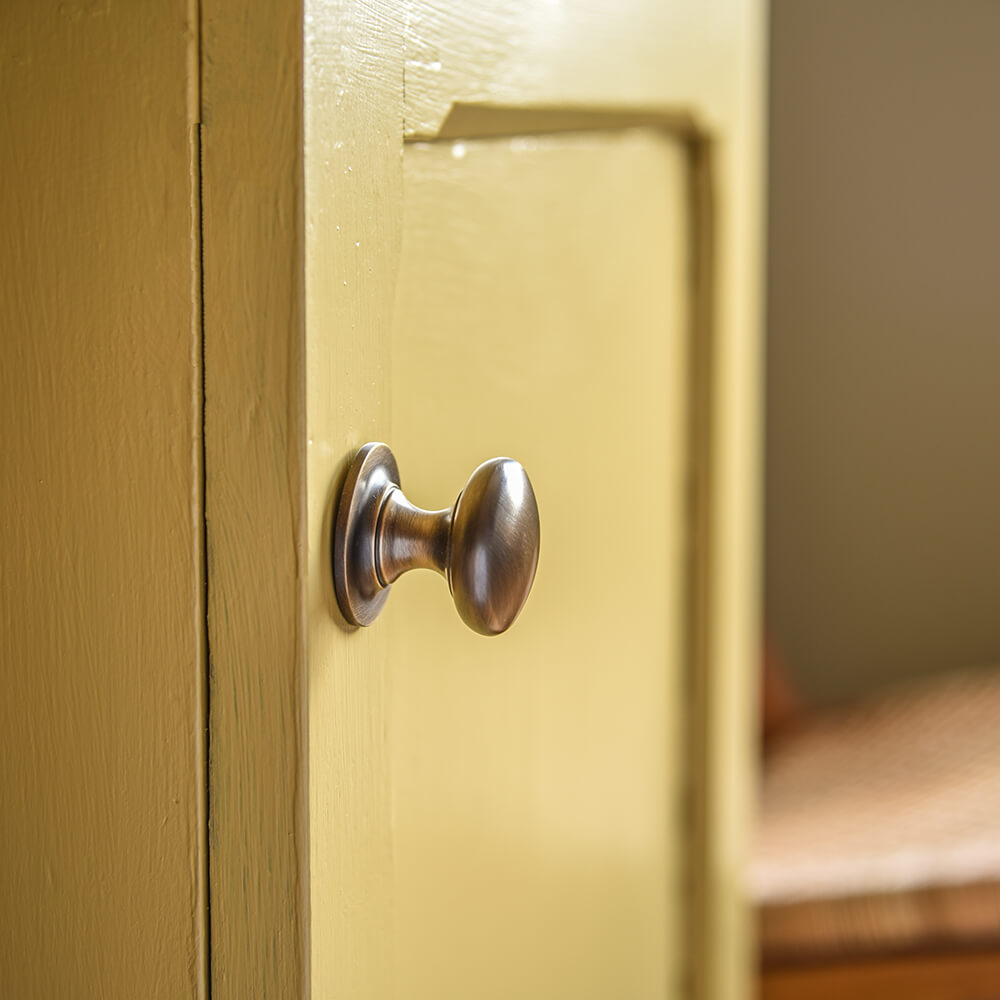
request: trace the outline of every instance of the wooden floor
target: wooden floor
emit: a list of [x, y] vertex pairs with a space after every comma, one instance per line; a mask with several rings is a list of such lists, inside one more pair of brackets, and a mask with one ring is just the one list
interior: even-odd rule
[[896, 1000], [1000, 1000], [1000, 943], [996, 951], [959, 954], [901, 956], [838, 964], [821, 964], [763, 970], [760, 980], [759, 1000]]

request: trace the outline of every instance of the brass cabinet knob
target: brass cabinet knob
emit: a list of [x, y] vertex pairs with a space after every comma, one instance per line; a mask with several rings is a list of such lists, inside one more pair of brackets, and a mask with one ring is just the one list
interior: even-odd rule
[[335, 592], [341, 611], [350, 624], [369, 625], [377, 618], [389, 594], [391, 584], [403, 573], [416, 568], [431, 568], [445, 576], [460, 617], [474, 632], [496, 635], [510, 627], [523, 606], [533, 582], [538, 558], [540, 534], [538, 508], [525, 468], [510, 458], [493, 458], [476, 468], [451, 508], [426, 512], [410, 503], [402, 493], [397, 462], [387, 445], [375, 442], [363, 445], [349, 468], [338, 505], [332, 545]]

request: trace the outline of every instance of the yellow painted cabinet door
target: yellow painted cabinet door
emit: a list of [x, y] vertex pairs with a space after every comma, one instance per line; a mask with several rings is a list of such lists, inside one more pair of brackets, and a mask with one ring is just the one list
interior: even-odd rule
[[[674, 997], [684, 991], [687, 833], [682, 724], [691, 684], [691, 486], [692, 338], [705, 317], [695, 313], [699, 228], [711, 224], [696, 197], [700, 115], [728, 120], [701, 76], [713, 69], [735, 84], [713, 48], [681, 45], [698, 12], [633, 1], [620, 6], [395, 5], [373, 19], [360, 7], [344, 22], [323, 2], [309, 15], [305, 59], [306, 373], [309, 495], [308, 720], [312, 988], [317, 997]], [[534, 592], [512, 632], [490, 642], [463, 627], [440, 577], [418, 572], [396, 583], [384, 614], [369, 630], [349, 631], [338, 618], [329, 581], [329, 524], [346, 461], [368, 439], [385, 440], [395, 450], [408, 498], [427, 508], [449, 505], [476, 464], [497, 454], [521, 460], [533, 479], [541, 513], [541, 558]], [[732, 4], [726, 29], [738, 38], [749, 9]]]

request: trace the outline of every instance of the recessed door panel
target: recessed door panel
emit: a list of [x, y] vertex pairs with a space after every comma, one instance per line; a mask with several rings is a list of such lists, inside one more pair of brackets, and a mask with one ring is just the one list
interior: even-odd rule
[[665, 997], [677, 989], [682, 831], [679, 722], [682, 694], [688, 228], [684, 147], [664, 131], [646, 128], [409, 144], [404, 151], [403, 236], [391, 342], [391, 439], [409, 499], [425, 507], [449, 506], [476, 464], [498, 454], [522, 461], [534, 484], [541, 516], [541, 553], [534, 590], [510, 632], [489, 640], [464, 628], [440, 576], [413, 572], [398, 581], [377, 628], [387, 633], [393, 888], [392, 954], [399, 997]]

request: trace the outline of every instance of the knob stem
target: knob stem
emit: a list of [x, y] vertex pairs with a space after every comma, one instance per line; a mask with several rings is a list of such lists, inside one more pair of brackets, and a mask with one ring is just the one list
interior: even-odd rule
[[447, 576], [449, 538], [451, 528], [452, 508], [429, 512], [410, 503], [399, 488], [391, 488], [383, 502], [376, 531], [376, 572], [383, 587], [388, 586], [409, 569], [424, 568], [435, 570], [443, 576]]

